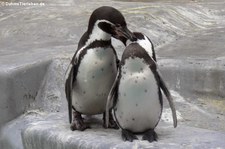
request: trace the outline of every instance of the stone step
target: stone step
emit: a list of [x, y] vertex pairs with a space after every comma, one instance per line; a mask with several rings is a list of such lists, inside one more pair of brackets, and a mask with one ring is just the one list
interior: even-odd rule
[[[141, 140], [142, 135], [138, 135], [139, 140], [132, 142], [124, 142], [121, 137], [121, 131], [119, 130], [106, 129], [102, 128], [101, 116], [94, 117], [88, 118], [87, 123], [91, 123], [91, 129], [88, 129], [82, 132], [78, 131], [71, 131], [69, 127], [68, 118], [66, 113], [62, 113], [50, 114], [46, 115], [42, 113], [35, 113], [35, 112], [27, 115], [28, 118], [23, 117], [24, 121], [20, 124], [18, 126], [23, 126], [22, 134], [23, 145], [25, 149], [38, 149], [42, 148], [49, 149], [56, 149], [91, 148], [100, 148], [98, 149], [113, 148], [121, 149], [128, 148], [172, 148], [200, 148], [204, 149], [213, 148], [224, 148], [225, 144], [224, 140], [225, 136], [225, 132], [214, 131], [181, 125], [176, 128], [172, 128], [172, 124], [167, 123], [162, 120], [159, 124], [156, 130], [159, 138], [157, 142], [150, 143]], [[23, 123], [26, 127], [22, 125]]]

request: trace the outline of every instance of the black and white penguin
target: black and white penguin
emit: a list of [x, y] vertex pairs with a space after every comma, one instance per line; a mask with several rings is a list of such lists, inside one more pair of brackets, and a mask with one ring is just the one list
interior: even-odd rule
[[106, 109], [106, 119], [108, 119], [108, 113], [109, 109], [113, 108], [114, 114], [115, 119], [119, 126], [122, 130], [122, 136], [123, 140], [133, 141], [134, 139], [138, 139], [135, 133], [144, 133], [142, 140], [147, 140], [150, 142], [157, 141], [157, 135], [154, 130], [158, 123], [161, 117], [163, 105], [161, 90], [163, 91], [169, 102], [172, 112], [174, 124], [175, 128], [177, 125], [177, 120], [176, 113], [172, 99], [171, 95], [157, 68], [156, 59], [154, 48], [152, 43], [149, 38], [141, 33], [135, 32], [134, 34], [138, 40], [130, 43], [126, 48], [122, 56], [121, 63], [118, 71], [117, 76], [112, 88], [108, 97]]
[[[126, 39], [134, 40], [136, 36], [133, 36], [133, 33], [128, 30], [125, 19], [121, 13], [116, 9], [112, 7], [105, 6], [95, 9], [90, 17], [87, 31], [83, 35], [80, 40], [78, 44], [78, 48], [73, 57], [67, 72], [66, 76], [65, 89], [66, 97], [68, 102], [69, 120], [71, 124], [71, 130], [80, 130], [82, 131], [90, 127], [84, 122], [81, 114], [88, 115], [104, 114], [103, 118], [104, 122], [103, 126], [105, 126], [105, 108], [107, 100], [108, 95], [116, 76], [118, 67], [118, 61], [117, 55], [111, 43], [111, 37], [121, 40], [124, 44]], [[113, 120], [112, 116], [110, 116], [110, 127], [114, 128], [118, 128], [116, 124]], [[72, 111], [73, 113], [73, 122], [72, 119]]]

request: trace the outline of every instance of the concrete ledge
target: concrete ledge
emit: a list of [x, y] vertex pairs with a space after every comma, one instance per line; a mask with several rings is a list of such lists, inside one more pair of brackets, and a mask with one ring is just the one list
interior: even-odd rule
[[3, 149], [24, 149], [22, 142], [21, 132], [23, 128], [24, 129], [28, 127], [26, 126], [35, 120], [39, 120], [38, 119], [39, 116], [35, 113], [28, 113], [23, 115], [9, 122], [0, 129], [0, 148]]
[[[6, 108], [0, 109], [3, 114], [1, 118], [2, 124], [0, 128], [0, 149], [23, 149], [21, 134], [21, 130], [27, 128], [27, 125], [33, 122], [43, 118], [49, 113], [56, 112], [67, 111], [67, 104], [65, 99], [64, 88], [64, 78], [65, 70], [68, 64], [69, 60], [61, 55], [58, 59], [56, 54], [54, 60], [47, 60], [49, 59], [53, 59], [53, 57], [49, 57], [45, 62], [42, 58], [41, 62], [34, 63], [29, 63], [29, 65], [22, 65], [25, 67], [14, 68], [11, 75], [4, 75], [6, 76], [3, 80], [10, 80], [9, 85], [11, 85], [10, 90], [5, 89], [5, 92], [1, 92], [1, 94], [10, 96], [13, 98], [5, 98], [0, 101], [2, 106], [8, 106], [9, 101], [11, 108]], [[4, 84], [0, 84], [0, 87], [9, 87]], [[38, 112], [32, 112], [35, 108]], [[44, 111], [48, 113], [42, 113], [39, 111]], [[34, 95], [30, 94], [34, 92]], [[11, 122], [10, 120], [14, 118]]]
[[42, 148], [55, 149], [62, 149], [85, 148], [83, 149], [92, 148], [97, 148], [101, 149], [108, 148], [115, 148], [120, 149], [128, 148], [126, 149], [135, 148], [197, 148], [201, 148], [205, 149], [212, 148], [223, 148], [225, 145], [224, 139], [225, 137], [225, 133], [190, 127], [182, 125], [175, 129], [161, 121], [156, 131], [159, 137], [159, 142], [150, 143], [141, 140], [132, 142], [124, 142], [121, 138], [120, 131], [116, 130], [106, 129], [101, 128], [100, 118], [93, 118], [89, 121], [96, 123], [92, 127], [92, 129], [89, 129], [83, 132], [77, 131], [72, 132], [69, 128], [67, 121], [64, 115], [56, 114], [58, 115], [52, 115], [46, 119], [29, 124], [27, 128], [23, 130], [22, 135], [24, 147], [26, 149], [38, 149]]
[[188, 59], [184, 60], [176, 59], [165, 59], [161, 58], [159, 61], [160, 71], [161, 71], [163, 76], [170, 87], [170, 88], [175, 90], [182, 94], [184, 96], [190, 98], [197, 97], [201, 98], [202, 97], [210, 97], [216, 99], [224, 99], [225, 97], [225, 68], [225, 60], [214, 60]]
[[30, 103], [34, 101], [39, 90], [43, 79], [46, 73], [49, 63], [48, 61], [43, 61], [39, 63], [34, 63], [27, 65], [23, 65], [22, 67], [11, 69], [0, 69], [0, 110], [1, 116], [0, 123], [0, 127], [5, 123], [11, 120], [24, 113]]
[[[64, 97], [64, 89], [61, 88], [64, 86], [64, 76], [65, 70], [69, 62], [69, 58], [70, 54], [66, 53], [61, 53], [61, 49], [56, 48], [52, 49], [50, 48], [48, 49], [37, 49], [33, 51], [27, 51], [19, 53], [15, 53], [3, 56], [1, 56], [0, 75], [0, 112], [2, 115], [0, 121], [0, 128], [6, 123], [22, 114], [28, 110], [38, 109], [42, 110], [46, 110], [50, 111], [49, 105], [47, 109], [47, 103], [43, 103], [44, 99], [47, 102], [53, 102], [46, 99], [48, 95], [49, 99], [53, 99], [55, 94], [60, 95], [62, 91]], [[51, 106], [53, 110], [56, 106]], [[54, 103], [57, 104], [57, 102]], [[56, 111], [56, 110], [51, 111]]]

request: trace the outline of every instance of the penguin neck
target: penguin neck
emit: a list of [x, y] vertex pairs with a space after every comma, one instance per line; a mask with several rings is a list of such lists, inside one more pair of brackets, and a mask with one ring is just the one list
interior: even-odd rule
[[91, 32], [89, 33], [88, 31], [88, 38], [85, 45], [89, 45], [94, 42], [97, 41], [110, 41], [111, 43], [111, 34], [105, 32], [101, 29], [98, 27], [99, 26], [95, 24]]

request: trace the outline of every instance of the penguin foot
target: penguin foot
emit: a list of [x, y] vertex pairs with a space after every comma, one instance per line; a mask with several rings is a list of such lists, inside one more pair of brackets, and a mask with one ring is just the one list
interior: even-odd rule
[[86, 129], [90, 128], [90, 126], [84, 123], [80, 122], [73, 122], [70, 127], [72, 131], [76, 130], [83, 131]]
[[153, 130], [155, 129], [151, 129], [146, 132], [144, 134], [142, 138], [142, 140], [146, 140], [150, 142], [150, 143], [154, 141], [157, 141], [158, 137], [155, 131]]
[[[114, 121], [111, 111], [109, 113], [109, 119], [108, 128], [116, 129], [120, 129], [119, 128], [116, 122]], [[103, 115], [103, 127], [106, 128], [107, 128], [106, 125], [106, 116], [105, 118], [106, 114], [104, 112]]]
[[82, 117], [80, 113], [76, 111], [73, 112], [74, 117], [73, 121], [70, 127], [72, 131], [76, 130], [83, 131], [88, 128], [90, 128], [90, 126], [85, 123], [84, 122]]
[[135, 135], [131, 132], [127, 130], [124, 130], [123, 128], [122, 133], [122, 138], [124, 141], [128, 141], [133, 142], [133, 140], [137, 140], [138, 139], [136, 135]]

